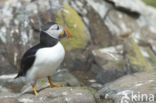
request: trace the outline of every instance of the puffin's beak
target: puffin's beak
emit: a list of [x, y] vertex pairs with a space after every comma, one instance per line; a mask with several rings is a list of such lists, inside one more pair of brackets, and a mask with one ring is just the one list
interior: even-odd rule
[[69, 31], [65, 28], [64, 29], [64, 36], [65, 34], [67, 38], [72, 37], [72, 36]]

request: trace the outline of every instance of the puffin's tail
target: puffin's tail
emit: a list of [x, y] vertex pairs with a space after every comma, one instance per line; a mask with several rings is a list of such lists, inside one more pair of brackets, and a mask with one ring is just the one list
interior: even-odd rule
[[20, 76], [19, 75], [18, 73], [16, 77], [13, 78], [16, 79]]
[[13, 78], [16, 79], [22, 76], [21, 73], [18, 73], [16, 77]]
[[19, 72], [15, 78], [13, 79], [16, 79], [22, 76], [26, 76], [24, 75], [26, 74], [21, 71], [19, 71]]

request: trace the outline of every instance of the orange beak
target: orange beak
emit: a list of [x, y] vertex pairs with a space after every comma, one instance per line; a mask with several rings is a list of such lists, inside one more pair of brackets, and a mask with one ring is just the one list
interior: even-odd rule
[[72, 36], [69, 31], [65, 28], [64, 29], [65, 33], [67, 34], [67, 38], [72, 37]]

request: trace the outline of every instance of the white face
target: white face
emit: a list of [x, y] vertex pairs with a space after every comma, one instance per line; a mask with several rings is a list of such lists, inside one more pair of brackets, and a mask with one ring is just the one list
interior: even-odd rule
[[63, 27], [58, 24], [55, 24], [51, 26], [48, 30], [44, 31], [45, 32], [52, 37], [58, 39], [60, 34], [64, 32], [64, 31]]

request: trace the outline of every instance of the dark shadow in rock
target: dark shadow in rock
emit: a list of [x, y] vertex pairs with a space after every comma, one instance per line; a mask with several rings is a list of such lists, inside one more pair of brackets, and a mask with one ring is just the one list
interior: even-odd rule
[[121, 7], [116, 7], [116, 9], [122, 12], [127, 14], [127, 15], [136, 19], [138, 19], [140, 16], [141, 15], [137, 12], [129, 11], [128, 9]]
[[[35, 95], [33, 90], [29, 91], [27, 91], [21, 94], [20, 96], [22, 96], [26, 94], [30, 94]], [[44, 87], [36, 91], [38, 92], [38, 93], [45, 89], [51, 87], [49, 86], [45, 87]]]
[[120, 11], [125, 13], [130, 16], [136, 19], [139, 18], [140, 14], [140, 13], [134, 11], [130, 11], [129, 9], [121, 7], [116, 7], [114, 2], [107, 0], [105, 1], [113, 5], [113, 7]]
[[38, 90], [38, 92], [39, 92], [47, 88], [50, 88], [50, 86], [45, 86], [47, 87], [44, 87]]
[[122, 71], [119, 69], [120, 70], [116, 69], [114, 70], [103, 70], [100, 72], [98, 74], [96, 78], [98, 84], [99, 83], [104, 84], [108, 82], [113, 81], [120, 77], [124, 76], [126, 73], [127, 72]]
[[[33, 94], [35, 93], [31, 90], [32, 91], [28, 91], [21, 94], [20, 96], [22, 96], [26, 94]], [[38, 92], [38, 91], [37, 90], [37, 92]]]

